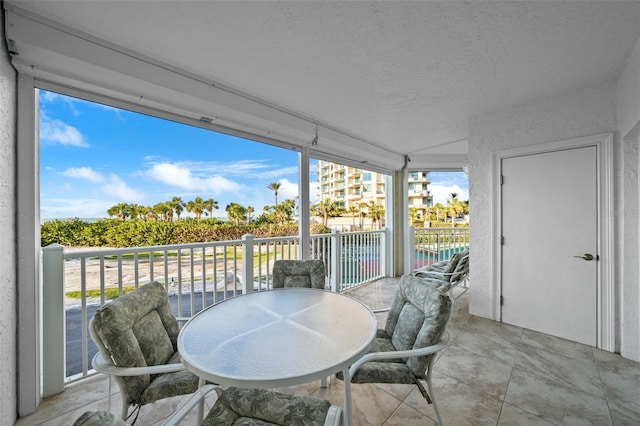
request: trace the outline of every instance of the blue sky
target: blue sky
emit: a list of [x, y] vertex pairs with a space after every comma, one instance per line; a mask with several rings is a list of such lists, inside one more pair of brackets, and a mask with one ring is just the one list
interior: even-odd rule
[[[197, 197], [214, 198], [220, 207], [213, 215], [225, 218], [225, 206], [231, 202], [254, 207], [256, 214], [261, 214], [263, 206], [274, 204], [274, 194], [266, 187], [274, 181], [282, 184], [277, 200], [295, 199], [298, 192], [298, 156], [297, 152], [102, 105], [45, 91], [40, 91], [40, 201], [42, 218], [90, 218], [107, 217], [107, 209], [121, 202], [151, 205], [179, 196], [186, 202]], [[435, 201], [444, 203], [451, 192], [457, 192], [460, 199], [468, 199], [468, 184], [464, 173], [430, 173], [431, 189]], [[315, 169], [312, 165], [312, 197], [316, 196]]]

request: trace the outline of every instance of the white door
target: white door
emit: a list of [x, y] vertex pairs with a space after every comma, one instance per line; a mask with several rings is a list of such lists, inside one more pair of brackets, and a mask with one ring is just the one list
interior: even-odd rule
[[582, 147], [502, 159], [501, 167], [502, 181], [501, 189], [502, 211], [502, 321], [511, 324], [593, 346], [597, 345], [597, 273], [598, 269], [597, 244], [598, 229], [597, 150], [595, 146]]

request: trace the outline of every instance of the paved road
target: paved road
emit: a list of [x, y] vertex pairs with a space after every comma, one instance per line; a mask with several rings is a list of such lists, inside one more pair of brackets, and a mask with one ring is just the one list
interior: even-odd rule
[[[81, 311], [80, 307], [73, 307], [66, 310], [66, 374], [68, 376], [82, 372], [82, 363], [81, 318]], [[186, 317], [191, 316], [190, 307], [190, 296], [183, 294], [181, 300], [182, 310], [179, 316]], [[87, 329], [88, 346], [89, 358], [88, 356], [89, 370], [91, 360], [97, 351], [97, 348], [90, 338]], [[197, 314], [202, 308], [202, 293], [194, 293], [194, 310]], [[174, 295], [169, 297], [170, 303], [176, 316], [178, 316], [179, 297]], [[87, 305], [87, 323], [93, 316], [99, 305]], [[206, 299], [205, 306], [213, 305], [213, 293], [206, 293]], [[216, 300], [220, 301], [224, 299], [224, 292], [218, 292]], [[234, 293], [228, 293], [229, 296]]]

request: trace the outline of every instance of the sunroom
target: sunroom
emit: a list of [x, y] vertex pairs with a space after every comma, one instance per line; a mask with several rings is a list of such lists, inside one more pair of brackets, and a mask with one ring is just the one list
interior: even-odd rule
[[[36, 410], [41, 398], [41, 248], [39, 242], [37, 89], [50, 90], [203, 128], [234, 134], [300, 153], [300, 212], [309, 211], [308, 166], [310, 157], [361, 167], [387, 174], [393, 187], [387, 224], [390, 233], [387, 277], [397, 277], [410, 270], [405, 247], [408, 239], [407, 207], [401, 196], [408, 173], [415, 170], [468, 170], [472, 215], [469, 315], [559, 336], [640, 362], [640, 303], [638, 229], [638, 149], [640, 122], [640, 4], [634, 1], [554, 2], [126, 2], [4, 1], [2, 75], [2, 199], [6, 214], [1, 219], [3, 238], [2, 274], [6, 293], [1, 308], [2, 418], [9, 423]], [[301, 242], [309, 240], [308, 219], [301, 215]]]

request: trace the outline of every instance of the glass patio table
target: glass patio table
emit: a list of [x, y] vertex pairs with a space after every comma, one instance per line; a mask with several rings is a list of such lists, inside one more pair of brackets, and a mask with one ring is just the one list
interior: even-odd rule
[[201, 378], [201, 383], [207, 381], [226, 386], [272, 388], [290, 386], [322, 379], [340, 371], [344, 373], [344, 424], [351, 424], [352, 408], [350, 381], [348, 367], [368, 351], [376, 336], [377, 322], [373, 313], [366, 305], [348, 296], [321, 290], [302, 288], [288, 288], [251, 293], [225, 300], [198, 313], [184, 325], [178, 337], [178, 350], [186, 367]]

